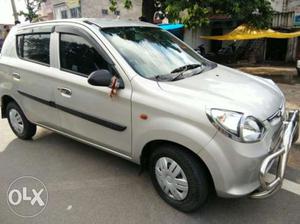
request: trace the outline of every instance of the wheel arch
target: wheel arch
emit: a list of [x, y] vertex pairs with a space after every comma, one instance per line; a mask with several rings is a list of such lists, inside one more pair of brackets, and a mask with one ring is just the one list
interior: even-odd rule
[[18, 104], [14, 98], [8, 95], [3, 95], [1, 98], [1, 118], [7, 118], [6, 112], [6, 108], [7, 106], [10, 102], [14, 102]]
[[140, 164], [142, 168], [142, 170], [147, 170], [148, 168], [150, 155], [155, 149], [157, 144], [161, 145], [162, 144], [174, 146], [181, 149], [182, 150], [191, 155], [203, 166], [206, 171], [207, 172], [210, 183], [209, 184], [215, 189], [214, 181], [211, 173], [208, 167], [202, 158], [198, 155], [192, 150], [188, 148], [181, 144], [177, 143], [173, 141], [167, 140], [162, 140], [156, 139], [158, 140], [153, 140], [145, 144], [145, 145], [142, 150], [140, 158]]

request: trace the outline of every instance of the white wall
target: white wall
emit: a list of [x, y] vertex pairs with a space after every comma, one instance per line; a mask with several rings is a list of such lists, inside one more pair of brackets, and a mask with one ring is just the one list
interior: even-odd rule
[[[209, 40], [201, 39], [200, 36], [210, 36], [211, 34], [211, 27], [209, 26], [207, 27], [200, 27], [196, 29], [191, 30], [187, 29], [185, 29], [184, 34], [184, 42], [185, 42], [194, 49], [198, 47], [199, 45], [204, 44], [204, 45], [206, 52], [210, 52], [211, 44], [210, 45], [211, 41]], [[229, 28], [224, 25], [223, 30], [223, 34], [226, 34], [230, 32], [237, 27], [233, 27]], [[222, 43], [222, 47], [225, 47], [233, 43], [233, 41], [223, 41]], [[236, 44], [239, 45], [239, 43]]]
[[210, 35], [210, 28], [199, 28], [191, 30], [185, 28], [184, 33], [184, 41], [190, 46], [195, 49], [197, 47], [203, 43], [207, 52], [210, 48], [210, 41], [202, 39], [200, 39], [200, 36], [205, 36]]

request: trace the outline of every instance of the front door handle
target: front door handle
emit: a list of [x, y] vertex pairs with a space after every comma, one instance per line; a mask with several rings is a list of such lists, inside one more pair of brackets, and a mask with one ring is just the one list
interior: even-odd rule
[[15, 81], [19, 81], [21, 78], [21, 76], [17, 73], [13, 73], [12, 76]]
[[60, 88], [57, 88], [59, 92], [60, 90], [61, 95], [65, 97], [71, 97], [72, 93], [72, 90], [67, 88], [63, 88], [59, 87]]

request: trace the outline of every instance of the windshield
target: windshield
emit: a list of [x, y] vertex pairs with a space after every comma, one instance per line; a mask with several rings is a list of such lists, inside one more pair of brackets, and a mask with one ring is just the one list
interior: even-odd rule
[[[208, 62], [197, 54], [176, 38], [167, 32], [159, 28], [151, 27], [116, 27], [112, 28], [107, 28], [101, 29], [102, 33], [119, 52], [137, 73], [146, 78], [152, 79], [158, 77], [162, 78], [168, 76], [175, 71], [179, 72], [181, 68], [191, 69], [207, 65]], [[188, 67], [188, 65], [199, 65], [192, 67]]]

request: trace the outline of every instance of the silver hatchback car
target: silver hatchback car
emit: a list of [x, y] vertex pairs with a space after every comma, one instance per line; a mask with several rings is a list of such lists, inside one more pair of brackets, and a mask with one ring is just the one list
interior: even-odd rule
[[[7, 118], [14, 133], [23, 140], [31, 139], [35, 135], [37, 126], [43, 127], [114, 154], [141, 165], [142, 169], [148, 169], [154, 186], [158, 193], [167, 203], [184, 212], [194, 211], [204, 204], [210, 192], [215, 191], [220, 197], [239, 197], [248, 195], [254, 198], [266, 198], [281, 188], [289, 152], [292, 142], [298, 139], [298, 129], [299, 111], [285, 111], [285, 98], [277, 86], [270, 80], [252, 76], [214, 63], [205, 59], [184, 43], [171, 34], [151, 24], [131, 21], [91, 19], [52, 21], [14, 27], [5, 41], [0, 59], [0, 93], [2, 118]], [[278, 167], [275, 179], [266, 181], [269, 170], [273, 164]]]

